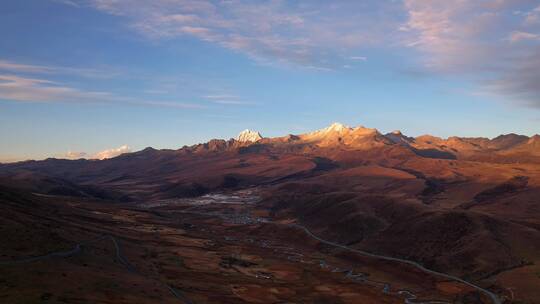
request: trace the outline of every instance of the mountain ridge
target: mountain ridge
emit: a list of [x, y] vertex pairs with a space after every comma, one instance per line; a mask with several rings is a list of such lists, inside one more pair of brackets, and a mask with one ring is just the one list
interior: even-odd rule
[[383, 134], [374, 128], [367, 128], [361, 125], [354, 127], [335, 122], [324, 128], [309, 132], [295, 135], [291, 134], [278, 137], [262, 137], [259, 132], [247, 130], [242, 131], [237, 138], [228, 140], [214, 139], [208, 142], [191, 146], [185, 149], [199, 152], [208, 151], [222, 151], [243, 148], [248, 151], [250, 146], [256, 146], [260, 149], [274, 149], [285, 148], [289, 151], [293, 150], [302, 151], [317, 149], [331, 149], [364, 150], [376, 149], [386, 146], [398, 145], [411, 151], [418, 155], [431, 158], [458, 159], [482, 161], [488, 155], [489, 161], [506, 162], [516, 162], [520, 156], [524, 156], [527, 161], [540, 162], [540, 152], [536, 151], [540, 142], [538, 134], [530, 137], [512, 133], [500, 135], [492, 138], [482, 137], [466, 137], [452, 136], [444, 138], [426, 134], [415, 137], [408, 137], [398, 130], [389, 133]]
[[[399, 146], [423, 157], [449, 159], [457, 159], [509, 163], [522, 161], [540, 163], [540, 135], [536, 134], [530, 137], [513, 133], [502, 134], [492, 138], [482, 137], [466, 137], [452, 136], [444, 138], [427, 134], [414, 137], [407, 136], [398, 130], [384, 134], [373, 128], [368, 128], [360, 125], [352, 127], [336, 122], [328, 126], [311, 132], [274, 137], [263, 137], [260, 132], [246, 129], [239, 133], [235, 138], [226, 139], [212, 139], [206, 142], [182, 147], [178, 149], [156, 149], [149, 147], [139, 151], [121, 154], [117, 157], [133, 154], [150, 154], [154, 155], [163, 151], [176, 151], [180, 153], [201, 153], [212, 152], [216, 153], [230, 151], [252, 152], [264, 150], [278, 152], [282, 151], [302, 153], [309, 153], [319, 149], [328, 150], [361, 150], [365, 151], [383, 148], [389, 146]], [[36, 160], [21, 161], [23, 162], [32, 162]], [[4, 166], [14, 163], [3, 163]]]

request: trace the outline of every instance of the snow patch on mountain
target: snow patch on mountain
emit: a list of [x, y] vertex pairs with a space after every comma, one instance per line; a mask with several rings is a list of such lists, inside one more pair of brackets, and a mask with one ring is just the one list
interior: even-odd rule
[[236, 140], [240, 142], [256, 142], [263, 138], [262, 137], [260, 133], [256, 131], [252, 131], [248, 129], [246, 129], [238, 134]]

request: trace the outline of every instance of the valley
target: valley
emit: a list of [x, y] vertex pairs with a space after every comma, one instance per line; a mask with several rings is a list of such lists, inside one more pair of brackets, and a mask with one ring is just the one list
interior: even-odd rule
[[[255, 208], [257, 200], [250, 192], [220, 194], [192, 199], [164, 201], [139, 205], [135, 208], [113, 208], [101, 205], [90, 206], [86, 203], [60, 207], [62, 226], [67, 227], [62, 233], [71, 232], [78, 237], [95, 238], [76, 243], [72, 250], [59, 251], [26, 259], [15, 258], [11, 261], [2, 261], [2, 281], [18, 291], [4, 294], [3, 299], [14, 303], [46, 297], [45, 302], [57, 303], [68, 302], [84, 303], [93, 301], [108, 302], [102, 297], [114, 292], [114, 303], [127, 303], [133, 294], [128, 292], [130, 283], [134, 288], [145, 281], [155, 288], [146, 301], [152, 301], [152, 297], [167, 303], [241, 302], [264, 303], [279, 301], [354, 303], [448, 303], [475, 293], [473, 288], [452, 280], [441, 279], [399, 262], [375, 255], [355, 254], [355, 250], [319, 238], [306, 228], [289, 220], [272, 221]], [[98, 270], [108, 274], [115, 280], [108, 280], [111, 286], [99, 286], [89, 298], [81, 292], [80, 282], [42, 282], [44, 289], [61, 291], [40, 294], [20, 280], [22, 275], [26, 280], [37, 281], [40, 276], [75, 278], [89, 282], [99, 279], [93, 272]], [[490, 299], [480, 294], [477, 298], [490, 304]], [[74, 223], [72, 217], [85, 218]], [[136, 301], [144, 304], [143, 297]]]
[[[374, 129], [351, 128], [335, 124], [327, 128], [306, 134], [267, 139], [251, 131], [229, 141], [217, 140], [176, 150], [146, 149], [103, 161], [51, 159], [0, 165], [0, 235], [5, 241], [0, 246], [0, 301], [11, 303], [404, 303], [416, 304], [459, 303], [527, 304], [538, 303], [540, 280], [540, 210], [537, 198], [540, 191], [540, 167], [532, 153], [519, 162], [493, 150], [496, 143], [480, 141], [486, 148], [484, 155], [497, 155], [497, 159], [481, 160], [473, 157], [465, 140], [452, 139], [446, 143], [459, 142], [454, 148], [429, 146], [440, 152], [425, 154], [425, 139], [412, 139], [401, 134], [383, 135]], [[519, 137], [515, 143], [522, 152], [524, 139]], [[511, 149], [507, 139], [503, 149]]]

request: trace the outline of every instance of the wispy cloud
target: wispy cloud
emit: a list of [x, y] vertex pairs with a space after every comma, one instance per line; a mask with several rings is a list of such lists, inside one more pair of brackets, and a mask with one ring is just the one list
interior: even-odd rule
[[204, 98], [211, 101], [212, 103], [224, 105], [258, 105], [258, 103], [246, 101], [244, 100], [240, 97], [236, 95], [230, 94], [216, 94], [212, 95], [207, 95], [202, 97]]
[[123, 145], [117, 148], [113, 148], [100, 151], [94, 154], [90, 154], [86, 152], [69, 151], [64, 154], [57, 156], [58, 157], [64, 159], [76, 160], [77, 159], [97, 159], [101, 160], [115, 157], [125, 153], [129, 153], [133, 150], [127, 145]]
[[60, 156], [60, 158], [74, 160], [78, 159], [82, 159], [87, 158], [88, 154], [89, 153], [83, 152], [69, 151], [64, 154]]
[[497, 1], [441, 1], [405, 0], [404, 4], [408, 14], [408, 21], [399, 28], [405, 35], [405, 45], [416, 49], [424, 54], [422, 64], [429, 70], [440, 73], [465, 75], [478, 82], [482, 88], [495, 94], [504, 96], [513, 101], [533, 106], [540, 107], [540, 46], [540, 24], [533, 24], [538, 10], [537, 1], [527, 0]]
[[352, 56], [348, 58], [352, 59], [350, 60], [361, 61], [367, 61], [367, 57], [363, 56]]
[[76, 2], [69, 0], [53, 0], [53, 2], [57, 2], [58, 3], [63, 4], [74, 7], [81, 7], [81, 5]]
[[213, 95], [209, 95], [203, 96], [204, 98], [213, 100], [228, 99], [239, 99], [240, 97], [236, 95], [230, 94], [217, 94]]
[[243, 54], [264, 65], [293, 65], [317, 71], [328, 71], [351, 68], [355, 62], [368, 60], [364, 55], [367, 49], [393, 49], [406, 48], [416, 50], [408, 60], [419, 70], [463, 77], [477, 81], [478, 85], [495, 93], [529, 105], [540, 106], [540, 68], [536, 58], [540, 57], [540, 7], [537, 0], [453, 1], [404, 0], [400, 1], [297, 1], [279, 0], [263, 1], [229, 0], [224, 1], [214, 0], [81, 0], [85, 5], [108, 14], [120, 16], [131, 29], [151, 40], [166, 40], [194, 38]]
[[0, 70], [5, 70], [19, 72], [40, 73], [47, 73], [53, 70], [49, 67], [34, 65], [23, 64], [5, 60], [0, 60]]
[[522, 31], [513, 31], [510, 35], [509, 40], [512, 42], [518, 42], [526, 40], [540, 40], [540, 35]]
[[56, 83], [56, 82], [45, 79], [23, 77], [14, 75], [0, 74], [0, 99], [13, 101], [36, 102], [72, 101], [93, 101], [106, 100], [111, 98], [110, 94], [106, 92], [86, 91]]
[[109, 67], [97, 69], [91, 68], [70, 67], [27, 64], [13, 61], [0, 59], [0, 71], [7, 71], [15, 73], [45, 74], [54, 74], [71, 75], [86, 78], [111, 78], [126, 74], [117, 69], [113, 69]]
[[125, 102], [136, 105], [149, 106], [166, 107], [170, 108], [185, 109], [206, 109], [207, 107], [203, 105], [195, 103], [190, 103], [175, 101], [151, 101], [145, 100], [141, 101], [137, 100], [130, 100]]
[[524, 21], [525, 25], [535, 25], [540, 24], [540, 5], [535, 8], [525, 13], [525, 19]]
[[[327, 68], [338, 68], [351, 59], [349, 54], [372, 45], [384, 37], [383, 33], [391, 28], [397, 21], [387, 17], [381, 7], [397, 7], [398, 3], [386, 2], [317, 2], [305, 1], [297, 2], [278, 0], [259, 2], [239, 0], [216, 1], [204, 0], [160, 0], [150, 1], [128, 0], [90, 0], [91, 6], [106, 13], [125, 17], [130, 23], [130, 27], [151, 39], [171, 39], [184, 36], [194, 37], [246, 55], [262, 64], [293, 64], [299, 66]], [[377, 15], [370, 13], [374, 9], [381, 13]]]
[[[119, 95], [111, 92], [89, 90], [64, 83], [58, 80], [50, 80], [52, 75], [56, 76], [58, 75], [69, 76], [74, 74], [84, 77], [98, 77], [106, 71], [87, 69], [29, 64], [5, 60], [0, 60], [0, 100], [20, 102], [60, 102], [83, 103], [113, 103], [120, 104], [175, 108], [180, 109], [204, 109], [208, 107], [194, 102], [188, 102], [165, 100], [149, 100]], [[160, 90], [160, 94], [165, 93]]]
[[104, 150], [97, 153], [90, 158], [95, 159], [100, 159], [100, 160], [112, 158], [118, 156], [122, 154], [131, 152], [132, 151], [130, 147], [126, 145], [122, 145], [121, 147]]
[[250, 102], [237, 100], [214, 100], [213, 102], [217, 104], [228, 105], [257, 105], [257, 103]]
[[79, 78], [108, 79], [124, 74], [119, 70], [108, 67], [96, 69], [97, 68], [87, 68], [45, 65], [24, 63], [5, 59], [0, 59], [0, 99], [3, 100], [25, 102], [82, 102], [86, 103], [90, 102], [99, 103], [115, 101], [119, 101], [124, 99], [109, 92], [89, 90], [62, 82], [58, 76], [67, 77], [74, 79]]

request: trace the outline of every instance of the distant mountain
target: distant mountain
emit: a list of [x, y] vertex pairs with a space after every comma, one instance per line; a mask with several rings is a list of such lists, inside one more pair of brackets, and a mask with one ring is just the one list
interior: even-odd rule
[[540, 156], [540, 135], [537, 134], [529, 138], [522, 138], [509, 148], [505, 149], [505, 154], [527, 154], [536, 156]]
[[242, 142], [256, 142], [262, 139], [262, 137], [260, 133], [256, 131], [252, 131], [248, 129], [247, 129], [243, 131], [239, 133], [239, 134], [236, 138], [237, 141]]
[[393, 143], [400, 144], [408, 146], [413, 144], [415, 140], [413, 137], [408, 137], [402, 134], [401, 131], [396, 130], [392, 132], [385, 134], [385, 137], [392, 141]]
[[307, 133], [268, 138], [255, 131], [246, 130], [228, 140], [218, 139], [174, 150], [158, 150], [150, 148], [104, 160], [79, 160], [49, 159], [42, 161], [30, 161], [0, 165], [0, 186], [45, 197], [67, 197], [71, 200], [102, 200], [129, 203], [198, 196], [210, 193], [257, 188], [263, 199], [256, 207], [273, 216], [287, 221], [293, 219], [309, 227], [325, 238], [372, 252], [414, 260], [433, 269], [477, 279], [486, 278], [531, 263], [540, 264], [540, 209], [537, 204], [540, 188], [540, 136], [502, 135], [492, 139], [460, 137], [441, 138], [429, 135], [411, 137], [396, 131], [383, 135], [378, 130], [359, 126], [354, 128], [334, 122], [328, 127]]
[[494, 138], [491, 141], [487, 142], [487, 146], [490, 148], [496, 149], [500, 150], [509, 149], [525, 142], [529, 140], [529, 137], [523, 135], [519, 135], [511, 133], [512, 134], [501, 135]]
[[[111, 198], [121, 196], [125, 199], [195, 195], [225, 186], [270, 182], [277, 178], [333, 167], [338, 163], [350, 165], [377, 163], [390, 166], [422, 159], [465, 160], [489, 163], [540, 163], [539, 135], [530, 137], [514, 134], [502, 135], [493, 139], [452, 137], [445, 139], [428, 135], [409, 137], [397, 131], [383, 135], [377, 130], [361, 126], [351, 127], [338, 123], [333, 123], [328, 127], [308, 133], [270, 138], [264, 138], [258, 131], [244, 130], [233, 140], [213, 139], [207, 142], [174, 150], [158, 150], [149, 148], [133, 153], [126, 153], [108, 160], [72, 160], [50, 159], [42, 161], [30, 161], [0, 165], [0, 184], [7, 180], [17, 180], [16, 184], [27, 185], [31, 180], [47, 181], [47, 183], [29, 183], [35, 185], [43, 185], [43, 193], [49, 193], [54, 189], [70, 189], [63, 192], [92, 196], [94, 185], [106, 191]], [[40, 192], [38, 187], [33, 187], [33, 191]]]
[[309, 133], [298, 135], [299, 140], [305, 143], [310, 143], [323, 148], [343, 147], [363, 150], [382, 146], [391, 142], [375, 129], [371, 129], [360, 126], [352, 128], [339, 123], [334, 123], [326, 128]]
[[516, 154], [520, 154], [524, 157], [523, 161], [530, 162], [540, 162], [540, 159], [536, 159], [540, 154], [531, 142], [534, 141], [535, 136], [530, 138], [526, 136], [513, 134], [501, 135], [492, 139], [480, 137], [475, 138], [454, 136], [446, 139], [429, 135], [423, 135], [415, 138], [405, 136], [399, 131], [395, 131], [384, 135], [394, 143], [409, 147], [415, 151], [418, 155], [435, 158], [474, 160], [480, 161], [485, 160], [491, 162], [519, 162], [520, 160], [516, 158]]

